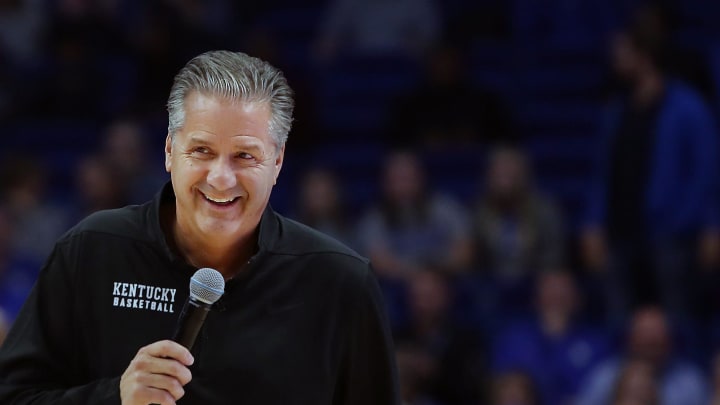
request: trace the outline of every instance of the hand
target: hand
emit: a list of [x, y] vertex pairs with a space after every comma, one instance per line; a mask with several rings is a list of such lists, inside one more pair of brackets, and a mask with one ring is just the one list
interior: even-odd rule
[[123, 405], [146, 405], [150, 404], [169, 405], [174, 405], [184, 394], [183, 386], [190, 382], [192, 376], [190, 371], [187, 367], [193, 363], [194, 359], [188, 350], [179, 344], [169, 340], [163, 340], [151, 344], [140, 349], [122, 376], [120, 382], [120, 397]]
[[583, 232], [580, 243], [583, 261], [589, 270], [597, 272], [605, 270], [607, 263], [607, 248], [604, 233], [598, 229], [588, 229]]

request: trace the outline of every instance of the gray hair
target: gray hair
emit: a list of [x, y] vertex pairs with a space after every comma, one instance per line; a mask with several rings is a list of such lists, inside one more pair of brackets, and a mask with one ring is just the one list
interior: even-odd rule
[[169, 119], [168, 132], [172, 136], [183, 127], [185, 120], [184, 100], [191, 91], [218, 96], [234, 101], [241, 101], [255, 103], [268, 103], [271, 110], [271, 116], [269, 124], [269, 132], [279, 147], [285, 144], [291, 127], [294, 104], [293, 93], [281, 71], [264, 61], [241, 52], [219, 51], [212, 51], [201, 54], [189, 61], [175, 77], [167, 104]]

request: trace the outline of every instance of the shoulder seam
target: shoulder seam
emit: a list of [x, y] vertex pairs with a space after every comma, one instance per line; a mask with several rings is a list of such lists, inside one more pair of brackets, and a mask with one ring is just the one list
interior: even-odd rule
[[365, 264], [369, 264], [370, 263], [369, 259], [359, 255], [342, 252], [325, 250], [313, 251], [298, 253], [285, 252], [270, 250], [265, 250], [269, 254], [287, 256], [294, 256], [298, 257], [311, 255], [315, 254], [330, 255], [338, 255], [348, 257], [356, 260]]
[[136, 237], [131, 235], [105, 231], [97, 230], [91, 230], [88, 229], [84, 230], [80, 230], [71, 232], [58, 240], [57, 244], [64, 244], [70, 242], [70, 240], [83, 236], [87, 234], [98, 234], [110, 236], [118, 238], [136, 241], [138, 242], [151, 243], [152, 241], [148, 239], [144, 239]]

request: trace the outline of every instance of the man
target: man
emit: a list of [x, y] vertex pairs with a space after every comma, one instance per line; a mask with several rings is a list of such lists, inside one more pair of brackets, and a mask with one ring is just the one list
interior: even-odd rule
[[597, 328], [581, 319], [581, 297], [579, 287], [572, 274], [560, 268], [539, 273], [535, 281], [535, 306], [529, 316], [513, 317], [505, 321], [500, 333], [495, 336], [492, 355], [494, 371], [499, 374], [514, 370], [524, 370], [535, 382], [538, 394], [545, 404], [572, 404], [583, 379], [607, 354], [608, 342], [606, 336]]
[[[91, 215], [59, 240], [28, 300], [0, 352], [0, 403], [41, 403], [204, 404], [395, 404], [399, 403], [392, 347], [378, 289], [368, 261], [334, 240], [278, 215], [267, 204], [281, 168], [293, 109], [292, 93], [281, 72], [264, 62], [241, 53], [220, 51], [203, 54], [190, 61], [177, 75], [168, 101], [169, 129], [165, 148], [166, 166], [172, 181], [149, 203]], [[226, 279], [225, 294], [210, 313], [191, 352], [169, 339], [188, 291], [189, 277], [200, 267], [216, 268]]]
[[628, 333], [625, 341], [626, 351], [601, 363], [590, 372], [577, 397], [576, 405], [602, 405], [610, 403], [613, 393], [620, 381], [623, 368], [629, 364], [638, 361], [649, 366], [658, 382], [659, 403], [665, 405], [702, 405], [708, 403], [708, 387], [702, 372], [696, 365], [686, 359], [674, 349], [671, 328], [667, 313], [659, 307], [649, 306], [641, 308], [634, 312], [628, 326]]
[[596, 172], [589, 189], [587, 222], [581, 238], [584, 259], [590, 269], [602, 271], [607, 269], [607, 297], [612, 322], [623, 322], [634, 307], [649, 303], [659, 303], [669, 309], [672, 317], [683, 321], [693, 315], [695, 302], [693, 289], [698, 277], [696, 267], [713, 268], [719, 261], [720, 217], [718, 213], [718, 173], [717, 134], [713, 116], [700, 95], [686, 84], [670, 77], [665, 68], [666, 34], [662, 28], [661, 16], [656, 9], [640, 9], [637, 22], [629, 29], [618, 35], [613, 43], [613, 68], [627, 90], [610, 105], [603, 125]]

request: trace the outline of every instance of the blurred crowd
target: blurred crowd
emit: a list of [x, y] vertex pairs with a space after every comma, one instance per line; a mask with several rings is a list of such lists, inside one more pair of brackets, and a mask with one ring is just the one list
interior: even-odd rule
[[[162, 148], [167, 126], [165, 103], [174, 74], [189, 58], [209, 49], [240, 50], [267, 60], [284, 70], [296, 94], [296, 116], [288, 143], [285, 168], [270, 203], [279, 211], [341, 240], [371, 259], [384, 295], [394, 337], [404, 405], [720, 405], [720, 155], [719, 141], [720, 33], [702, 24], [720, 22], [720, 7], [710, 2], [434, 0], [328, 0], [240, 2], [225, 0], [0, 0], [0, 124], [4, 145], [0, 152], [0, 342], [19, 310], [56, 239], [89, 213], [147, 201], [169, 179], [162, 167]], [[537, 65], [552, 57], [559, 70]], [[575, 67], [584, 58], [590, 61], [588, 71]], [[549, 108], [560, 98], [564, 107]]]

